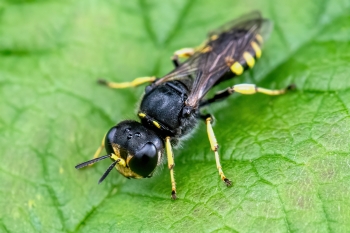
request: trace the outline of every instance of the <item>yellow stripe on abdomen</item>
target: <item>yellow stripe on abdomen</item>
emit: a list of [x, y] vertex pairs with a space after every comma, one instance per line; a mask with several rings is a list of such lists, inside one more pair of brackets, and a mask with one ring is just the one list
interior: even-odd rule
[[244, 69], [242, 65], [238, 62], [234, 62], [233, 65], [230, 66], [231, 71], [235, 74], [237, 75], [241, 75], [243, 73]]
[[253, 56], [248, 52], [244, 52], [243, 57], [244, 58], [246, 62], [250, 69], [251, 68], [255, 65], [255, 60]]
[[260, 46], [263, 42], [263, 37], [259, 34], [256, 35], [256, 39], [260, 44]]
[[255, 53], [256, 58], [260, 58], [262, 53], [261, 50], [261, 49], [258, 44], [254, 41], [250, 43], [252, 44], [251, 45]]

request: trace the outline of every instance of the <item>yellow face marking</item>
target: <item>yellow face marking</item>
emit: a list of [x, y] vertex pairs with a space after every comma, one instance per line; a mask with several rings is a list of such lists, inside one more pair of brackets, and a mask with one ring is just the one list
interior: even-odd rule
[[111, 159], [113, 159], [115, 161], [119, 160], [119, 162], [117, 164], [123, 167], [127, 166], [126, 165], [125, 160], [121, 158], [120, 158], [115, 154], [114, 153], [111, 157]]
[[155, 121], [152, 121], [152, 122], [156, 127], [160, 129], [161, 127], [159, 123]]
[[129, 164], [130, 160], [134, 157], [133, 156], [132, 157], [129, 153], [126, 160], [126, 164], [130, 165]]
[[139, 113], [138, 116], [142, 118], [146, 117], [146, 114], [144, 113]]
[[112, 142], [112, 145], [114, 152], [111, 156], [111, 159], [115, 161], [117, 161], [117, 163], [115, 167], [123, 176], [130, 178], [144, 178], [131, 170], [127, 163], [129, 163], [130, 159], [134, 156], [128, 153], [130, 152], [128, 152], [126, 160], [122, 158], [120, 154], [121, 148], [118, 144], [113, 144]]
[[261, 53], [262, 53], [260, 48], [258, 44], [257, 43], [253, 41], [252, 43], [251, 41], [251, 45], [253, 49], [255, 52], [257, 58], [260, 58], [261, 57]]
[[232, 72], [236, 74], [237, 75], [241, 75], [243, 73], [244, 69], [240, 63], [239, 62], [235, 62], [230, 68]]
[[114, 154], [112, 154], [111, 159], [113, 159], [114, 161], [118, 159], [120, 159]]
[[263, 37], [259, 34], [257, 34], [256, 37], [257, 41], [261, 44], [263, 43]]
[[246, 61], [248, 66], [251, 68], [255, 65], [255, 60], [251, 54], [247, 52], [244, 52], [243, 56]]
[[[124, 166], [120, 164], [117, 164], [116, 167], [119, 172], [124, 176], [128, 178], [137, 178], [135, 179], [145, 178], [137, 174], [130, 169], [130, 167]], [[123, 161], [125, 162], [124, 159]]]

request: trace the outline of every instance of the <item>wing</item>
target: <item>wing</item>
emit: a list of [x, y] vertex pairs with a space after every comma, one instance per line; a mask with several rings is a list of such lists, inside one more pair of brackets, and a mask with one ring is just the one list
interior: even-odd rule
[[201, 48], [196, 51], [195, 54], [188, 59], [178, 67], [162, 78], [155, 81], [153, 85], [158, 85], [164, 82], [175, 80], [179, 80], [184, 77], [193, 79], [193, 84], [191, 89], [191, 93], [186, 102], [186, 105], [193, 107], [197, 107], [199, 102], [210, 89], [223, 78], [226, 73], [230, 72], [230, 66], [232, 62], [242, 60], [243, 54], [246, 51], [251, 47], [251, 41], [256, 40], [258, 33], [262, 38], [266, 39], [271, 23], [267, 20], [262, 18], [260, 12], [253, 12], [222, 26], [218, 29], [210, 33], [208, 39]]
[[230, 66], [237, 61], [241, 64], [245, 62], [243, 58], [244, 51], [252, 50], [252, 41], [256, 40], [259, 34], [262, 38], [266, 39], [271, 27], [270, 21], [262, 18], [259, 12], [253, 12], [223, 26], [219, 29], [209, 34], [209, 41], [204, 49], [208, 47], [212, 48], [210, 52], [204, 53], [200, 51], [203, 54], [198, 65], [198, 71], [202, 73], [194, 81], [190, 96], [188, 98], [186, 105], [193, 107], [197, 107], [199, 102], [209, 90], [223, 78], [225, 74], [230, 73]]

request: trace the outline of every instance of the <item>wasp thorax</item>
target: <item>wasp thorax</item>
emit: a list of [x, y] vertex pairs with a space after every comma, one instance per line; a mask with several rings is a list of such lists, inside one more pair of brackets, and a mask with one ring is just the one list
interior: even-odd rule
[[131, 178], [139, 178], [150, 177], [161, 160], [161, 154], [163, 147], [163, 142], [154, 132], [145, 127], [141, 123], [134, 121], [123, 121], [109, 130], [105, 139], [105, 146], [107, 153], [116, 155], [111, 157], [113, 160], [120, 159], [125, 161], [124, 165], [117, 164], [117, 170], [126, 177]]

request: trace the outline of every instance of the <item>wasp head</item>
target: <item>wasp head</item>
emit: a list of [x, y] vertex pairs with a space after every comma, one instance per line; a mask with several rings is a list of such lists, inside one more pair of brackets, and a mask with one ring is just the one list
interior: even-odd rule
[[103, 181], [114, 167], [124, 176], [128, 178], [142, 178], [151, 177], [156, 168], [161, 162], [162, 154], [164, 146], [162, 140], [157, 134], [145, 127], [141, 123], [134, 121], [128, 120], [120, 123], [109, 130], [105, 137], [105, 142], [104, 142], [107, 155], [99, 157], [89, 161], [80, 164], [76, 166], [77, 170], [81, 168], [99, 161], [106, 158], [110, 158], [114, 161], [103, 175], [99, 181], [99, 183]]
[[105, 146], [107, 154], [112, 154], [111, 158], [115, 161], [119, 160], [116, 165], [117, 170], [123, 175], [128, 178], [143, 178], [152, 176], [155, 169], [161, 161], [161, 157], [163, 146], [162, 140], [152, 131], [143, 126], [141, 123], [134, 121], [123, 121], [109, 130], [105, 138]]

